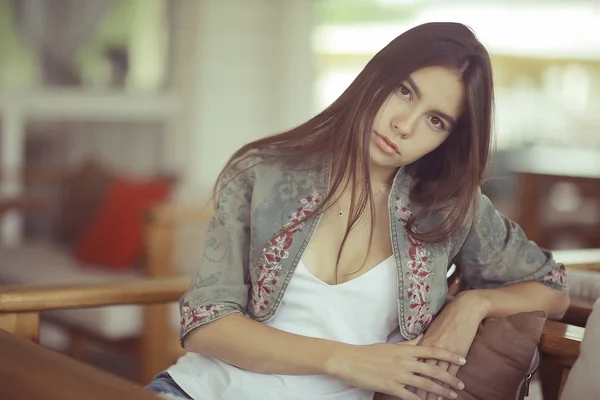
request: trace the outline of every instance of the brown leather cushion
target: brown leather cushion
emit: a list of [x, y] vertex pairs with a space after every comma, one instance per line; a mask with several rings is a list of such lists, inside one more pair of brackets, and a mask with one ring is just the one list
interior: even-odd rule
[[109, 188], [114, 179], [113, 174], [95, 161], [89, 160], [77, 171], [66, 178], [62, 185], [61, 192], [61, 200], [56, 235], [59, 242], [67, 246], [72, 246], [83, 232], [91, 219], [96, 213], [106, 196]]
[[490, 318], [482, 322], [476, 337], [467, 356], [467, 362], [459, 371], [458, 376], [465, 384], [465, 389], [459, 392], [459, 400], [515, 400], [520, 385], [530, 368], [531, 363], [540, 340], [546, 318], [546, 313], [542, 311], [517, 314], [504, 318]]

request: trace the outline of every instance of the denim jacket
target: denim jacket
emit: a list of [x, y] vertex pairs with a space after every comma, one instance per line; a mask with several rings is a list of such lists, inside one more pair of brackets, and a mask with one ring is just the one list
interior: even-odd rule
[[[307, 160], [300, 165], [290, 165], [258, 159], [227, 173], [217, 204], [217, 209], [209, 225], [202, 260], [189, 289], [180, 299], [181, 323], [181, 340], [192, 329], [238, 311], [260, 322], [270, 320], [277, 311], [293, 274], [321, 216], [312, 213], [327, 193], [330, 175], [330, 159]], [[400, 333], [407, 339], [413, 339], [426, 329], [445, 302], [447, 292], [446, 273], [451, 263], [459, 266], [463, 279], [471, 288], [491, 288], [524, 281], [537, 281], [558, 290], [566, 291], [566, 277], [564, 265], [555, 262], [550, 253], [528, 240], [519, 226], [510, 221], [495, 209], [488, 198], [479, 192], [476, 206], [462, 229], [444, 242], [433, 244], [419, 243], [405, 232], [405, 222], [417, 209], [409, 204], [411, 179], [401, 168], [396, 175], [389, 195], [388, 206], [392, 244], [397, 271], [398, 312]], [[441, 222], [442, 215], [434, 215], [418, 226], [422, 227]], [[312, 216], [306, 222], [282, 233], [282, 227], [289, 227], [306, 216]]]

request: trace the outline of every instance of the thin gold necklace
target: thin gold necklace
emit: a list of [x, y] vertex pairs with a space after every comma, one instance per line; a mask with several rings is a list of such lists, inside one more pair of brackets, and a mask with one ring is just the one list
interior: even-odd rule
[[[385, 185], [376, 192], [373, 196], [376, 196], [386, 190], [391, 186], [389, 185]], [[341, 217], [344, 215], [344, 207], [340, 208], [339, 213], [338, 211], [338, 216]]]

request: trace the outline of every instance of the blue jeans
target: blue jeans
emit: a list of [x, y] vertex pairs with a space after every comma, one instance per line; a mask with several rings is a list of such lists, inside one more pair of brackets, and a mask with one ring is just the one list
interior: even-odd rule
[[167, 372], [162, 372], [157, 375], [154, 378], [145, 388], [156, 393], [168, 394], [172, 395], [186, 399], [193, 400], [172, 378]]

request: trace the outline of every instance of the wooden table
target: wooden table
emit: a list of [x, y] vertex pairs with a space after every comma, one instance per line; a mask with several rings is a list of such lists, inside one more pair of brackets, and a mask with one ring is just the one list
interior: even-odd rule
[[557, 182], [566, 182], [576, 185], [583, 196], [600, 199], [600, 149], [567, 149], [535, 147], [516, 151], [509, 158], [509, 169], [518, 176], [517, 213], [516, 220], [530, 239], [544, 247], [550, 247], [551, 243], [547, 240], [548, 233], [543, 224], [541, 213], [541, 206], [549, 188]]
[[43, 347], [33, 342], [15, 336], [0, 329], [0, 399], [5, 400], [107, 400], [156, 400], [161, 398], [131, 382]]

